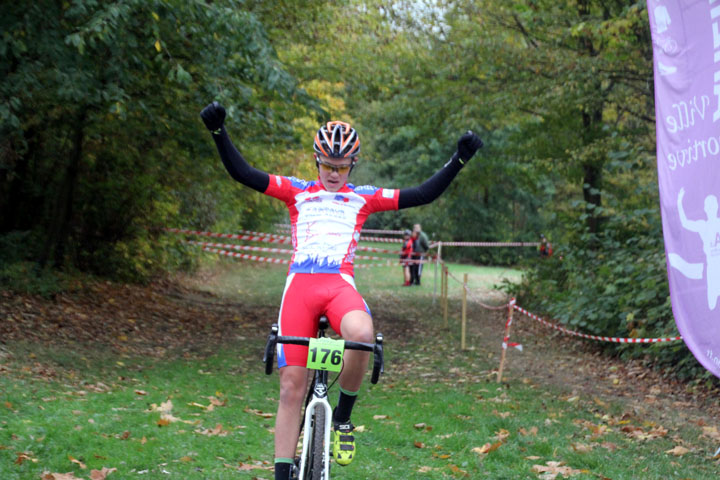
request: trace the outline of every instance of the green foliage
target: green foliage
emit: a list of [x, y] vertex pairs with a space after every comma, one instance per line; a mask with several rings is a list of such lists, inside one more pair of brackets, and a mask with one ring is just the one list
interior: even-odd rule
[[[533, 259], [528, 265], [529, 269], [519, 285], [506, 284], [505, 289], [517, 296], [519, 303], [551, 320], [561, 323], [573, 330], [596, 335], [637, 338], [653, 338], [679, 335], [672, 314], [660, 223], [652, 210], [637, 210], [613, 216], [601, 236], [584, 232], [570, 245], [555, 245], [554, 257]], [[681, 378], [703, 380], [710, 378], [710, 373], [704, 370], [681, 342], [646, 345], [639, 349], [636, 345], [601, 344], [607, 351], [625, 358], [639, 358]], [[645, 230], [647, 234], [642, 236], [637, 230]]]
[[52, 270], [46, 269], [40, 270], [36, 264], [31, 262], [14, 262], [0, 264], [0, 289], [21, 293], [35, 294], [46, 298], [50, 298], [67, 288], [66, 276]]
[[[0, 71], [6, 80], [0, 86], [3, 148], [0, 183], [0, 208], [5, 212], [0, 227], [1, 233], [29, 231], [38, 241], [26, 248], [23, 259], [140, 282], [183, 262], [168, 263], [165, 247], [158, 238], [158, 228], [177, 225], [208, 227], [222, 220], [240, 225], [266, 221], [274, 210], [263, 205], [249, 211], [233, 208], [235, 191], [216, 187], [229, 182], [197, 113], [214, 97], [228, 104], [230, 129], [241, 129], [249, 144], [282, 146], [295, 143], [289, 119], [299, 113], [319, 109], [283, 68], [259, 20], [235, 0], [208, 3], [165, 0], [114, 2], [80, 0], [72, 2], [35, 2], [31, 5], [4, 3], [0, 13], [2, 61]], [[259, 155], [256, 165], [267, 168], [267, 156]], [[228, 218], [227, 211], [240, 213]]]

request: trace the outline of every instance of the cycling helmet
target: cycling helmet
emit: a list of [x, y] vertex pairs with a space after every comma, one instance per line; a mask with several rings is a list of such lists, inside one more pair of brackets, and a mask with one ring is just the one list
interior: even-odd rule
[[349, 158], [354, 159], [358, 154], [360, 150], [360, 144], [358, 135], [355, 129], [347, 123], [339, 121], [330, 121], [320, 127], [314, 139], [314, 150], [317, 154], [332, 158]]

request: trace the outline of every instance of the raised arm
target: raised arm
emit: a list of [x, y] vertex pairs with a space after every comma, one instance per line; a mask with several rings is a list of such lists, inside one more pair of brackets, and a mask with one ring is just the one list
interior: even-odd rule
[[206, 126], [211, 132], [222, 161], [226, 169], [235, 180], [262, 193], [267, 189], [269, 182], [269, 175], [265, 172], [250, 166], [233, 144], [224, 126], [224, 121], [226, 114], [224, 107], [217, 102], [212, 102], [201, 111], [201, 117]]
[[458, 149], [449, 161], [431, 177], [420, 185], [415, 187], [406, 188], [399, 190], [398, 209], [402, 209], [427, 204], [433, 201], [442, 194], [458, 173], [472, 157], [478, 149], [483, 146], [483, 142], [475, 133], [468, 131], [458, 140]]
[[686, 215], [682, 204], [685, 192], [684, 188], [681, 188], [679, 192], [677, 201], [679, 217], [680, 217], [681, 225], [686, 229], [694, 232], [698, 232], [702, 230], [703, 225], [704, 221], [692, 221], [688, 219]]

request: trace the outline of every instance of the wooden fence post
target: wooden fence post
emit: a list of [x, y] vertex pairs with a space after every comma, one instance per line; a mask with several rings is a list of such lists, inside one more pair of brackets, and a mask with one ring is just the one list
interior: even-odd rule
[[444, 326], [448, 328], [448, 270], [447, 266], [443, 264], [443, 274], [442, 276], [444, 288], [443, 297], [443, 312]]
[[513, 298], [508, 304], [508, 315], [505, 327], [504, 337], [502, 345], [502, 348], [500, 364], [498, 371], [497, 378], [499, 384], [502, 380], [504, 366], [510, 333], [510, 329], [512, 322], [515, 299]]
[[462, 305], [461, 335], [461, 350], [466, 350], [466, 334], [467, 312], [467, 291], [468, 275], [469, 274], [465, 273], [463, 279]]
[[[438, 272], [438, 266], [441, 265], [442, 246], [442, 242], [438, 242], [438, 252], [436, 257], [434, 273], [434, 280], [433, 299], [432, 304], [435, 305], [437, 294]], [[442, 291], [442, 285], [441, 288]]]

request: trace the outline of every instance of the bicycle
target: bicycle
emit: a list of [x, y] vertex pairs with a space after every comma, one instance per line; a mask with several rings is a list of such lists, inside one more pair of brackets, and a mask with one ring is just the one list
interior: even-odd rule
[[342, 353], [347, 349], [373, 352], [374, 359], [371, 383], [376, 384], [384, 370], [383, 347], [383, 335], [378, 333], [374, 344], [331, 339], [324, 335], [329, 324], [327, 317], [321, 316], [319, 322], [318, 338], [310, 337], [278, 336], [278, 324], [273, 324], [266, 345], [263, 359], [266, 375], [272, 373], [276, 347], [278, 343], [308, 346], [308, 368], [314, 370], [313, 379], [309, 388], [304, 411], [304, 420], [300, 427], [300, 432], [305, 431], [300, 457], [296, 460], [291, 476], [292, 480], [330, 480], [330, 442], [332, 418], [332, 409], [328, 400], [328, 379], [329, 371], [340, 372], [342, 368]]

